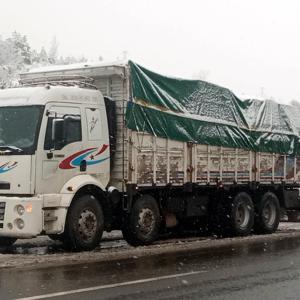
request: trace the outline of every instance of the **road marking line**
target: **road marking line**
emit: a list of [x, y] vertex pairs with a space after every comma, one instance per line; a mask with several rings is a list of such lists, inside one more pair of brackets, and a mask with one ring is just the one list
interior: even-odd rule
[[18, 300], [32, 300], [50, 298], [67, 295], [86, 292], [100, 290], [109, 288], [113, 288], [123, 286], [127, 286], [136, 284], [145, 283], [161, 280], [165, 279], [169, 279], [187, 276], [203, 273], [205, 273], [208, 271], [193, 271], [195, 272], [182, 273], [170, 275], [149, 278], [132, 281], [123, 282], [119, 283], [105, 285], [79, 289], [53, 293], [46, 294], [29, 297], [15, 299]]

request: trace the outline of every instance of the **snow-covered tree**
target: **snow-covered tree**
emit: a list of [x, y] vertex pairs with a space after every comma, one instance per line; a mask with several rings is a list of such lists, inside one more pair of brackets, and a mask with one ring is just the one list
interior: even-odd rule
[[32, 64], [34, 65], [38, 64], [40, 60], [40, 56], [38, 52], [37, 50], [36, 52], [35, 48], [33, 51], [32, 49], [31, 58]]
[[49, 63], [51, 64], [55, 64], [57, 63], [58, 53], [58, 43], [56, 37], [53, 37], [48, 53], [49, 53], [48, 57], [49, 59]]
[[19, 73], [26, 71], [32, 66], [36, 67], [54, 64], [68, 64], [85, 62], [88, 60], [83, 55], [79, 57], [71, 56], [59, 57], [58, 44], [56, 37], [52, 39], [48, 53], [43, 46], [40, 51], [31, 48], [27, 40], [27, 37], [15, 31], [8, 38], [4, 39], [0, 36], [0, 88], [3, 87], [12, 86], [16, 85], [19, 77]]
[[87, 60], [84, 56], [76, 57], [72, 56], [68, 56], [64, 57], [61, 56], [59, 60], [58, 59], [57, 64], [66, 65], [77, 63], [79, 63], [86, 62]]
[[47, 65], [50, 64], [49, 60], [48, 55], [44, 47], [42, 47], [40, 52], [39, 55], [39, 63], [43, 65]]
[[21, 58], [21, 64], [30, 65], [31, 63], [31, 50], [27, 40], [27, 38], [24, 34], [24, 36], [19, 33], [15, 31], [12, 34], [11, 38], [8, 39], [8, 42], [12, 44], [14, 51], [15, 54], [20, 56]]
[[[21, 50], [23, 46], [19, 42], [16, 35], [14, 37], [4, 40], [0, 38], [0, 85], [5, 87], [8, 86], [15, 85], [18, 79], [18, 74], [23, 70], [25, 62], [24, 58], [28, 54]], [[26, 47], [23, 50], [25, 51]]]

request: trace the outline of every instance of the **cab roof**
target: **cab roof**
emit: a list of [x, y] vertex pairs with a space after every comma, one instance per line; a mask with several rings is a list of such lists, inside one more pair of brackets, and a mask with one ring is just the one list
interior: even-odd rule
[[83, 88], [76, 86], [59, 86], [43, 85], [45, 86], [24, 87], [12, 88], [0, 90], [0, 106], [11, 106], [34, 105], [44, 105], [49, 102], [58, 102], [71, 103], [82, 104], [80, 103], [99, 104], [97, 105], [103, 104], [103, 97], [100, 91], [93, 89]]

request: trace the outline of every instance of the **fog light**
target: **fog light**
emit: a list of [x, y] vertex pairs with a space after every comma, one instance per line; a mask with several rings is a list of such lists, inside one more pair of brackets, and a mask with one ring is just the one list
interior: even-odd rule
[[17, 205], [16, 208], [17, 213], [21, 216], [24, 214], [25, 210], [25, 208], [21, 205]]
[[12, 230], [13, 228], [13, 224], [12, 223], [8, 223], [7, 225], [8, 229]]
[[30, 203], [28, 204], [26, 204], [26, 211], [27, 213], [31, 213], [33, 208], [32, 204]]
[[23, 220], [19, 218], [15, 220], [15, 223], [18, 229], [22, 230], [24, 228], [25, 224]]

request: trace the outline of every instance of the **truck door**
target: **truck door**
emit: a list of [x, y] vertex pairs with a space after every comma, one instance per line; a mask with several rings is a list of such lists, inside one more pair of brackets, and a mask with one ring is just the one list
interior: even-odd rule
[[80, 172], [80, 166], [75, 159], [79, 157], [83, 147], [82, 136], [82, 121], [80, 107], [52, 105], [46, 109], [46, 119], [44, 120], [41, 132], [41, 137], [42, 141], [39, 145], [39, 151], [37, 152], [36, 175], [36, 193], [59, 193], [65, 183], [71, 178]]
[[89, 145], [90, 153], [86, 160], [87, 164], [87, 173], [91, 174], [99, 180], [103, 186], [107, 185], [109, 179], [110, 165], [110, 160], [109, 137], [107, 119], [104, 106], [100, 106], [100, 108], [96, 107], [86, 107], [85, 112], [87, 128], [86, 129], [87, 145]]

